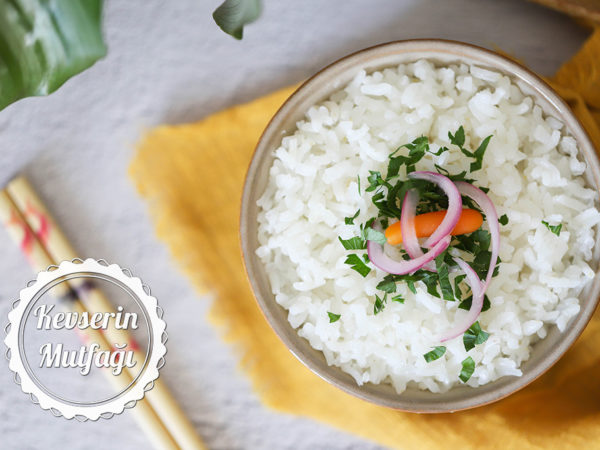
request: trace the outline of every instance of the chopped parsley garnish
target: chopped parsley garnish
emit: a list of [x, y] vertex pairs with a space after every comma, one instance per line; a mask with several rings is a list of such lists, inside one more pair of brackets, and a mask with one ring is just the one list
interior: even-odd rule
[[433, 350], [423, 355], [424, 358], [427, 363], [431, 362], [438, 359], [445, 354], [446, 350], [446, 346], [436, 346]]
[[551, 225], [546, 221], [542, 220], [542, 224], [549, 230], [554, 234], [557, 236], [559, 236], [562, 228], [562, 224], [555, 225]]
[[396, 282], [394, 278], [394, 275], [389, 274], [384, 277], [384, 278], [376, 287], [377, 289], [387, 293], [395, 293], [396, 291]]
[[461, 149], [465, 142], [465, 136], [464, 129], [461, 125], [458, 130], [454, 133], [454, 135], [450, 132], [448, 132], [448, 136], [452, 144], [457, 146]]
[[404, 304], [404, 298], [399, 294], [391, 298], [392, 301]]
[[[376, 220], [386, 230], [390, 222], [401, 219], [403, 198], [410, 189], [417, 191], [419, 199], [416, 210], [418, 214], [448, 209], [448, 198], [440, 188], [425, 180], [406, 178], [407, 174], [416, 170], [416, 165], [428, 154], [439, 156], [448, 151], [449, 147], [443, 146], [434, 151], [430, 149], [429, 138], [421, 135], [409, 143], [398, 147], [389, 157], [387, 173], [371, 170], [367, 178], [368, 183], [362, 191], [371, 193], [371, 201], [378, 211], [377, 216], [360, 225], [359, 235], [348, 239], [338, 238], [346, 250], [366, 250], [368, 240], [381, 245], [388, 243], [385, 234], [371, 227]], [[376, 286], [380, 293], [375, 296], [373, 314], [379, 314], [385, 307], [389, 298], [395, 302], [404, 303], [404, 297], [397, 292], [397, 283], [405, 283], [409, 291], [416, 295], [418, 282], [431, 295], [449, 301], [458, 301], [461, 309], [470, 309], [472, 302], [472, 293], [462, 272], [456, 273], [457, 265], [452, 257], [466, 252], [466, 257], [462, 256], [473, 268], [481, 279], [486, 278], [491, 258], [491, 233], [481, 228], [471, 233], [453, 236], [449, 248], [435, 259], [436, 272], [431, 272], [422, 268], [410, 274], [402, 275], [387, 274]], [[435, 164], [436, 170], [453, 181], [475, 182], [469, 175], [482, 168], [484, 157], [492, 136], [485, 137], [474, 151], [465, 147], [466, 138], [463, 126], [448, 135], [451, 145], [458, 147], [461, 153], [471, 159], [469, 171], [451, 173], [445, 168]], [[463, 341], [467, 351], [484, 342], [489, 336], [476, 321], [464, 334]], [[344, 262], [364, 277], [371, 272], [368, 254], [359, 252], [349, 254]], [[471, 377], [476, 363], [469, 357], [462, 362], [461, 381], [466, 382]], [[440, 345], [423, 356], [428, 362], [439, 359], [447, 349]], [[463, 207], [482, 211], [469, 197], [463, 196]], [[360, 214], [360, 209], [353, 216], [344, 218], [345, 225], [355, 225], [355, 221]], [[482, 312], [490, 308], [490, 300], [485, 295]], [[407, 260], [411, 258], [404, 250], [400, 249], [399, 257]], [[509, 222], [505, 213], [498, 220], [504, 226]], [[361, 196], [361, 179], [357, 176], [358, 192]], [[497, 276], [500, 259], [492, 275]], [[560, 224], [556, 232], [545, 223], [556, 235], [560, 230]], [[480, 187], [485, 193], [489, 190], [484, 187]]]
[[355, 254], [351, 254], [346, 257], [345, 264], [352, 266], [350, 267], [364, 277], [366, 277], [371, 270], [366, 264], [362, 258]]
[[337, 321], [341, 318], [341, 315], [339, 314], [335, 314], [331, 312], [328, 312], [329, 319], [329, 323], [333, 323]]
[[463, 337], [463, 341], [466, 351], [469, 351], [477, 345], [484, 343], [488, 338], [489, 334], [482, 330], [478, 321], [477, 321], [464, 333]]
[[[471, 295], [460, 303], [458, 307], [461, 309], [468, 310], [471, 308], [473, 296]], [[488, 310], [491, 306], [491, 304], [489, 299], [486, 294], [484, 297], [483, 306], [481, 312], [484, 312]]]
[[374, 306], [374, 314], [376, 315], [381, 312], [384, 308], [386, 303], [387, 303], [387, 293], [381, 298], [376, 295], [376, 298]]
[[353, 237], [349, 239], [345, 240], [344, 241], [341, 237], [337, 237], [343, 246], [346, 250], [359, 250], [366, 249], [366, 241], [361, 237]]
[[350, 225], [354, 224], [354, 219], [356, 219], [360, 213], [360, 209], [356, 211], [356, 213], [351, 217], [345, 217], [345, 219], [344, 220], [346, 225]]
[[465, 383], [469, 380], [474, 372], [475, 366], [475, 362], [470, 356], [468, 357], [462, 361], [462, 369], [460, 373], [459, 378]]
[[367, 179], [369, 182], [369, 186], [364, 190], [367, 192], [371, 192], [375, 190], [380, 186], [389, 186], [389, 185], [382, 177], [380, 172], [376, 171], [370, 171], [369, 170], [370, 174]]
[[448, 265], [444, 262], [445, 253], [441, 253], [435, 260], [435, 263], [437, 271], [437, 276], [440, 287], [442, 294], [442, 299], [449, 301], [454, 301], [455, 299], [454, 293], [449, 278]]
[[462, 126], [453, 134], [449, 132], [448, 136], [452, 144], [458, 146], [462, 153], [466, 156], [476, 160], [470, 164], [470, 172], [474, 172], [481, 169], [484, 155], [488, 146], [490, 140], [492, 136], [488, 136], [482, 141], [477, 149], [473, 152], [468, 150], [464, 148], [465, 138], [464, 128]]

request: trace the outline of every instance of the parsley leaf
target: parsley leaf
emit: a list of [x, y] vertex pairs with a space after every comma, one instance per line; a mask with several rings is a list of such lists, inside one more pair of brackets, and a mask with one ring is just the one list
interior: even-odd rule
[[375, 190], [380, 186], [384, 186], [389, 187], [389, 183], [386, 182], [382, 177], [380, 172], [376, 171], [369, 171], [370, 175], [368, 176], [369, 186], [364, 190], [367, 192], [371, 192]]
[[[471, 308], [473, 296], [471, 294], [471, 296], [464, 300], [459, 304], [458, 308], [469, 311], [468, 310]], [[484, 312], [490, 309], [491, 305], [489, 298], [485, 294], [482, 308], [481, 312]]]
[[438, 359], [445, 354], [446, 350], [446, 346], [436, 346], [433, 350], [423, 355], [424, 358], [428, 363]]
[[352, 269], [356, 271], [365, 278], [371, 270], [359, 256], [355, 254], [351, 254], [346, 257], [345, 264], [350, 265]]
[[462, 381], [466, 383], [469, 380], [473, 373], [475, 368], [475, 362], [470, 356], [468, 357], [462, 361], [462, 369], [460, 374], [459, 377]]
[[473, 157], [477, 160], [471, 163], [470, 167], [470, 171], [473, 172], [481, 169], [484, 155], [487, 148], [490, 140], [492, 136], [490, 135], [485, 138], [481, 143], [477, 149], [473, 154]]
[[550, 224], [546, 221], [542, 220], [542, 224], [549, 230], [554, 234], [557, 236], [559, 236], [562, 228], [562, 224], [554, 225], [548, 225]]
[[376, 287], [377, 289], [387, 293], [395, 293], [396, 291], [396, 282], [393, 275], [389, 274], [384, 277], [384, 278]]
[[503, 226], [508, 224], [509, 220], [506, 214], [502, 214], [504, 215], [500, 216], [498, 220], [501, 225], [503, 225]]
[[335, 314], [331, 312], [327, 312], [327, 313], [329, 317], [329, 323], [333, 323], [339, 320], [341, 316], [340, 314]]
[[458, 130], [453, 134], [448, 131], [448, 136], [452, 144], [458, 146], [462, 153], [466, 156], [476, 160], [470, 164], [470, 173], [481, 169], [484, 155], [487, 149], [489, 142], [493, 135], [488, 136], [481, 142], [479, 146], [474, 152], [470, 151], [463, 147], [465, 142], [465, 134], [464, 129], [461, 125]]
[[466, 278], [466, 274], [459, 274], [461, 275], [457, 275], [454, 279], [454, 290], [456, 298], [460, 300], [460, 299], [462, 292], [460, 288], [460, 283]]
[[404, 298], [399, 294], [391, 298], [392, 301], [404, 304]]
[[360, 213], [360, 209], [356, 211], [356, 213], [351, 217], [345, 217], [344, 220], [346, 225], [353, 225], [354, 223], [354, 219], [356, 219]]
[[361, 237], [357, 236], [346, 240], [344, 240], [340, 237], [337, 238], [346, 250], [359, 250], [366, 249], [366, 240]]
[[373, 241], [377, 243], [382, 245], [386, 243], [387, 243], [387, 238], [386, 240], [385, 234], [370, 227], [369, 227], [365, 229], [365, 236], [366, 240]]
[[446, 147], [444, 146], [440, 148], [439, 148], [437, 152], [429, 151], [431, 150], [427, 149], [427, 152], [436, 156], [440, 156], [443, 153], [450, 150]]
[[477, 345], [484, 343], [488, 338], [489, 334], [481, 329], [479, 322], [477, 321], [464, 333], [463, 337], [463, 341], [466, 351], [469, 351]]
[[444, 260], [446, 253], [446, 251], [435, 258], [435, 263], [437, 271], [438, 279], [439, 284], [441, 289], [443, 299], [449, 301], [455, 301], [454, 294], [449, 278], [448, 266]]
[[[409, 173], [415, 171], [415, 166], [424, 156], [426, 151], [429, 151], [429, 139], [425, 136], [421, 136], [412, 141], [411, 143], [400, 146], [390, 156], [390, 163], [388, 166], [388, 178], [397, 175], [399, 167], [403, 164], [406, 165], [406, 172]], [[409, 150], [408, 156], [394, 156], [401, 148], [405, 148]], [[390, 168], [393, 171], [390, 173]]]
[[376, 295], [376, 298], [374, 306], [374, 313], [375, 315], [379, 313], [384, 309], [385, 305], [387, 302], [387, 291], [383, 297], [383, 299]]
[[453, 136], [451, 132], [448, 132], [448, 136], [450, 140], [451, 143], [456, 146], [461, 147], [464, 145], [465, 141], [465, 135], [463, 126], [460, 126], [458, 130], [457, 130]]

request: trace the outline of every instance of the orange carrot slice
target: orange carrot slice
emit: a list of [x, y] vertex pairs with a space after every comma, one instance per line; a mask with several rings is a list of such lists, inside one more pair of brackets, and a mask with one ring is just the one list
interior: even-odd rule
[[[417, 215], [415, 218], [415, 227], [417, 237], [428, 237], [436, 230], [441, 223], [447, 211], [443, 210]], [[454, 235], [458, 235], [470, 233], [481, 227], [483, 220], [482, 214], [478, 211], [471, 209], [463, 209], [457, 224], [450, 234]], [[390, 245], [396, 245], [402, 243], [402, 238], [400, 220], [386, 228], [385, 235]]]

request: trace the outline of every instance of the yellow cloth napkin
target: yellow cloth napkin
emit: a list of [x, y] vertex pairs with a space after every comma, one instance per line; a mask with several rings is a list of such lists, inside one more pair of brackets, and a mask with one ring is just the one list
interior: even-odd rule
[[[427, 449], [442, 448], [600, 448], [600, 315], [596, 314], [580, 339], [549, 372], [521, 391], [499, 402], [469, 411], [438, 415], [418, 415], [386, 409], [357, 399], [331, 386], [312, 373], [293, 357], [269, 327], [255, 302], [244, 272], [238, 239], [238, 219], [243, 181], [255, 144], [271, 116], [294, 89], [288, 88], [243, 105], [225, 110], [194, 124], [175, 126], [161, 126], [149, 132], [141, 141], [130, 168], [130, 173], [142, 196], [148, 200], [159, 237], [167, 243], [175, 259], [200, 292], [211, 292], [215, 297], [210, 316], [225, 338], [233, 344], [241, 356], [241, 366], [251, 379], [257, 393], [265, 404], [280, 411], [311, 417], [390, 447]], [[578, 54], [560, 69], [553, 84], [570, 103], [600, 150], [600, 63], [596, 55], [600, 54], [600, 30], [596, 32]]]

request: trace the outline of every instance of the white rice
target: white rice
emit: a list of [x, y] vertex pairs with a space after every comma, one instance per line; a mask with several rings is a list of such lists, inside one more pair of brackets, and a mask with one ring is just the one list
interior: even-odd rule
[[[259, 201], [259, 256], [265, 266], [277, 302], [289, 311], [288, 321], [311, 346], [323, 352], [328, 363], [352, 375], [358, 383], [391, 383], [399, 394], [410, 385], [440, 393], [459, 383], [462, 360], [471, 355], [477, 366], [467, 385], [478, 386], [508, 375], [520, 376], [520, 365], [530, 357], [531, 346], [555, 326], [562, 332], [580, 309], [578, 295], [595, 274], [590, 266], [600, 214], [596, 208], [597, 194], [581, 177], [586, 168], [573, 138], [566, 135], [564, 125], [554, 117], [544, 117], [541, 109], [503, 74], [465, 64], [437, 67], [427, 60], [367, 74], [363, 71], [328, 100], [309, 109], [293, 135], [282, 138], [264, 194]], [[480, 316], [481, 327], [491, 334], [487, 341], [466, 353], [461, 337], [448, 342], [445, 356], [428, 364], [422, 356], [440, 343], [434, 339], [466, 313], [456, 304], [429, 295], [420, 281], [415, 296], [401, 283], [398, 288], [406, 303], [389, 302], [383, 311], [374, 316], [373, 307], [376, 285], [386, 274], [374, 268], [365, 279], [343, 263], [348, 253], [337, 240], [359, 235], [359, 224], [378, 214], [364, 190], [370, 169], [386, 174], [388, 155], [398, 147], [422, 135], [429, 136], [433, 151], [445, 144], [451, 150], [439, 156], [427, 155], [417, 166], [417, 170], [434, 170], [434, 162], [453, 173], [468, 170], [470, 161], [449, 143], [448, 132], [454, 132], [462, 124], [466, 130], [466, 148], [476, 148], [484, 137], [493, 134], [481, 170], [473, 174], [479, 186], [487, 187], [500, 215], [507, 214], [510, 224], [501, 227], [500, 270], [487, 291], [492, 307]], [[559, 237], [542, 225], [542, 219], [552, 224], [563, 223]], [[344, 225], [344, 219], [359, 210], [355, 225]], [[328, 311], [342, 315], [338, 322], [329, 323]], [[357, 174], [362, 179], [362, 195], [358, 194]]]

